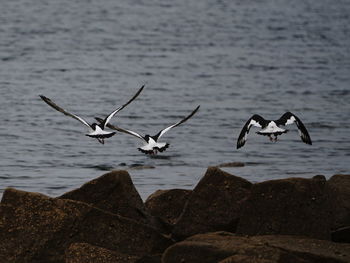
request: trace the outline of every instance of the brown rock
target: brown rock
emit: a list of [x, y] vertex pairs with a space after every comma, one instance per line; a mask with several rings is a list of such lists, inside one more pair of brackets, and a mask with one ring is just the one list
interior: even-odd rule
[[103, 211], [81, 202], [69, 200], [52, 198], [39, 194], [20, 191], [13, 189], [5, 189], [0, 207], [0, 258], [2, 263], [11, 262], [11, 263], [64, 262], [64, 250], [72, 243], [87, 243], [129, 255], [140, 256], [151, 253], [161, 253], [171, 242], [152, 228], [133, 220]]
[[332, 204], [334, 215], [334, 220], [332, 224], [332, 228], [333, 230], [344, 227], [350, 226], [350, 175], [343, 175], [340, 174], [332, 176], [327, 183], [331, 191]]
[[222, 230], [234, 232], [240, 215], [241, 207], [249, 194], [250, 190], [252, 184], [246, 180], [223, 171], [216, 167], [209, 167], [205, 175], [196, 186], [189, 198], [179, 219], [175, 225], [173, 231], [174, 236], [178, 238], [182, 238], [190, 236], [194, 234]]
[[350, 243], [350, 226], [348, 227], [344, 227], [336, 230], [332, 232], [332, 241], [336, 242], [349, 243]]
[[137, 260], [135, 263], [162, 263], [161, 260], [162, 254], [157, 254], [155, 255], [147, 255]]
[[65, 254], [65, 263], [117, 263], [115, 262], [122, 263], [135, 263], [138, 257], [126, 255], [113, 251], [86, 243], [73, 243], [66, 249]]
[[330, 239], [330, 226], [332, 219], [332, 214], [328, 188], [325, 181], [317, 179], [289, 178], [290, 179], [275, 180], [258, 183], [253, 186], [249, 200], [245, 203], [237, 230], [237, 234], [252, 235], [282, 234], [287, 235], [301, 235], [321, 239]]
[[156, 216], [161, 218], [170, 224], [174, 224], [182, 212], [185, 204], [193, 190], [175, 189], [170, 190], [158, 190], [147, 198], [145, 205], [147, 209], [151, 214], [151, 215]]
[[210, 263], [214, 262], [229, 263], [326, 263], [342, 263], [349, 262], [350, 258], [350, 244], [344, 244], [334, 243], [323, 240], [316, 240], [307, 238], [292, 236], [264, 236], [248, 237], [236, 236], [233, 234], [225, 232], [216, 232], [196, 235], [191, 237], [168, 248], [164, 253], [162, 259], [163, 263], [187, 262], [196, 263]]
[[128, 172], [123, 170], [118, 170], [103, 175], [93, 180], [86, 183], [79, 188], [64, 194], [57, 198], [62, 199], [66, 199], [80, 201], [109, 212], [133, 219], [137, 221], [151, 226], [163, 233], [170, 233], [170, 227], [164, 222], [161, 219], [151, 216], [146, 209], [142, 200], [134, 185]]
[[126, 217], [131, 218], [144, 223], [149, 223], [143, 202], [132, 181], [128, 172], [123, 170], [112, 171], [84, 184], [79, 188], [66, 193], [59, 197], [61, 199], [67, 199], [79, 201], [86, 203], [106, 211]]

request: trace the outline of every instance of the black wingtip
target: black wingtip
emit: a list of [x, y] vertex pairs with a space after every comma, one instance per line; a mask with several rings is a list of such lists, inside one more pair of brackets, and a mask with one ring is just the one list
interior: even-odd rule
[[305, 144], [312, 145], [312, 143], [311, 138], [309, 138], [303, 142], [307, 143]]
[[237, 149], [239, 149], [244, 146], [245, 142], [246, 141], [242, 142], [238, 141], [237, 144]]

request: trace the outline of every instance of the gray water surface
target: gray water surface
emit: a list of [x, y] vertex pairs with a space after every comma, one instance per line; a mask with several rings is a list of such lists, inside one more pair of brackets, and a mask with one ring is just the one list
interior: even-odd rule
[[[229, 162], [245, 162], [245, 167], [223, 169], [253, 182], [288, 177], [310, 177], [319, 173], [328, 177], [337, 173], [349, 173], [350, 169], [350, 0], [291, 1], [188, 0], [184, 1], [158, 0], [85, 1], [1, 0], [0, 29], [0, 194], [7, 186], [57, 196], [113, 169], [127, 169], [143, 199], [157, 189], [180, 188], [192, 188], [202, 176], [208, 166]], [[197, 105], [201, 105], [199, 112], [185, 124], [170, 131], [161, 139], [171, 144], [167, 151], [156, 157], [145, 156], [136, 149], [143, 143], [130, 135], [118, 134], [102, 145], [95, 140], [85, 136], [85, 127], [78, 122], [48, 107], [37, 95], [44, 94], [66, 109], [92, 122], [95, 116], [102, 117], [127, 101], [144, 83], [146, 87], [140, 97], [113, 118], [112, 123], [142, 133], [154, 134], [191, 112]], [[252, 130], [245, 146], [236, 151], [236, 141], [240, 131], [247, 119], [256, 113], [270, 119], [277, 119], [287, 110], [292, 111], [304, 122], [313, 141], [312, 147], [302, 143], [295, 126], [276, 143], [272, 143]]]

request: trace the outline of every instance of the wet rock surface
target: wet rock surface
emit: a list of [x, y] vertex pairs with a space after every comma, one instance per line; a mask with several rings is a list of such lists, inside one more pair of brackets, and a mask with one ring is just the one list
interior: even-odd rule
[[305, 238], [293, 236], [266, 236], [244, 237], [225, 232], [216, 232], [214, 233], [198, 234], [175, 244], [168, 248], [164, 253], [162, 259], [164, 263], [187, 262], [195, 263], [230, 262], [253, 262], [268, 263], [266, 262], [277, 263], [302, 263], [339, 262], [350, 262], [350, 244], [339, 244], [328, 241]]
[[192, 190], [176, 189], [172, 189], [170, 190], [159, 190], [154, 193], [148, 197], [145, 203], [146, 207], [150, 213], [154, 216], [160, 217], [161, 218], [170, 224], [174, 224], [182, 212], [185, 205], [188, 200]]
[[[172, 189], [168, 190], [160, 190], [151, 195], [144, 204], [126, 171], [113, 171], [91, 181], [79, 188], [56, 198], [9, 188], [4, 192], [0, 205], [0, 263], [7, 263], [86, 263], [93, 262], [102, 263], [119, 262], [152, 263], [191, 262], [252, 263], [339, 263], [350, 262], [349, 225], [349, 175], [336, 175], [328, 180], [323, 176], [315, 176], [311, 179], [299, 178], [290, 178], [253, 184], [244, 179], [225, 172], [216, 167], [209, 167], [205, 175], [193, 190]], [[164, 235], [166, 227], [172, 234]]]
[[329, 187], [331, 192], [332, 202], [332, 207], [334, 216], [334, 220], [332, 226], [332, 230], [338, 229], [344, 227], [350, 227], [350, 175], [338, 174], [333, 176], [326, 182]]
[[86, 243], [73, 243], [66, 249], [65, 254], [65, 263], [117, 263], [115, 262], [122, 263], [135, 263], [138, 257], [127, 255], [96, 246]]
[[171, 242], [153, 228], [130, 219], [95, 208], [87, 204], [76, 201], [52, 198], [39, 194], [20, 191], [13, 189], [7, 189], [3, 196], [0, 207], [0, 240], [4, 241], [0, 245], [0, 258], [4, 258], [3, 262], [64, 262], [64, 250], [72, 243], [86, 243], [112, 250], [116, 250], [129, 255], [142, 255], [150, 253], [161, 253]]
[[346, 243], [350, 243], [350, 226], [348, 227], [346, 227], [340, 228], [332, 232], [331, 237], [332, 235], [332, 241], [337, 242]]
[[174, 226], [173, 233], [174, 237], [181, 239], [195, 234], [220, 230], [235, 231], [237, 223], [239, 219], [242, 206], [249, 195], [252, 184], [246, 180], [223, 171], [216, 167], [209, 167], [206, 172], [206, 173], [194, 189], [188, 200], [180, 217]]
[[163, 233], [169, 233], [170, 229], [166, 222], [157, 217], [152, 216], [146, 209], [142, 199], [141, 198], [134, 185], [128, 172], [124, 170], [116, 170], [103, 175], [86, 183], [79, 188], [66, 193], [59, 197], [59, 199], [66, 199], [80, 201], [86, 203], [103, 210], [126, 217], [151, 226], [158, 229]]
[[245, 203], [237, 229], [237, 233], [245, 235], [265, 235], [269, 234], [296, 235], [300, 235], [307, 236], [319, 239], [330, 239], [332, 219], [333, 214], [329, 190], [327, 186], [326, 181], [317, 179], [293, 178], [287, 178], [289, 179], [273, 180], [255, 184], [252, 188], [249, 200]]
[[79, 188], [66, 193], [59, 197], [61, 199], [67, 199], [79, 201], [90, 204], [103, 210], [146, 223], [148, 219], [146, 213], [144, 205], [142, 200], [134, 185], [128, 172], [123, 170], [112, 171], [84, 184]]

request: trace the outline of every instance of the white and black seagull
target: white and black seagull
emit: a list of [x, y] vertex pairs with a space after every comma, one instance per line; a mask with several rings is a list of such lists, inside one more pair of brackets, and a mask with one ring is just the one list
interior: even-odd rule
[[133, 97], [126, 103], [109, 114], [105, 119], [101, 120], [100, 124], [94, 123], [90, 125], [89, 123], [82, 118], [74, 114], [68, 112], [63, 109], [56, 104], [50, 99], [42, 95], [40, 95], [41, 99], [45, 101], [48, 105], [60, 112], [75, 119], [79, 121], [83, 124], [88, 127], [89, 130], [87, 136], [94, 138], [95, 138], [102, 144], [104, 144], [104, 139], [111, 137], [117, 133], [115, 132], [109, 132], [104, 130], [113, 116], [120, 111], [135, 99], [140, 94], [144, 87], [144, 84]]
[[283, 126], [292, 124], [296, 123], [298, 130], [300, 136], [302, 141], [307, 144], [312, 145], [312, 142], [308, 132], [304, 125], [301, 121], [297, 116], [290, 112], [287, 112], [281, 116], [278, 120], [266, 120], [261, 116], [256, 114], [251, 117], [246, 123], [243, 128], [238, 138], [237, 143], [237, 149], [241, 148], [245, 143], [251, 126], [262, 128], [263, 129], [255, 133], [262, 135], [269, 136], [270, 140], [276, 142], [277, 140], [277, 136], [289, 131], [278, 126]]
[[[138, 133], [128, 130], [123, 129], [116, 126], [110, 125], [112, 124], [107, 124], [107, 127], [111, 129], [126, 133], [134, 136], [141, 139], [141, 140], [145, 141], [145, 144], [141, 147], [138, 148], [138, 150], [146, 154], [151, 154], [153, 155], [158, 153], [156, 152], [162, 152], [166, 150], [169, 146], [170, 145], [168, 143], [160, 142], [157, 141], [167, 132], [171, 129], [178, 126], [186, 121], [194, 115], [198, 110], [200, 106], [196, 106], [198, 107], [192, 111], [189, 115], [180, 121], [172, 125], [171, 125], [157, 133], [157, 134], [153, 136], [147, 135], [143, 136]], [[98, 121], [101, 122], [104, 121], [100, 118], [94, 118]]]

